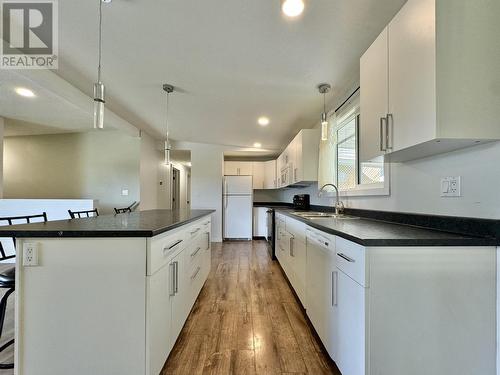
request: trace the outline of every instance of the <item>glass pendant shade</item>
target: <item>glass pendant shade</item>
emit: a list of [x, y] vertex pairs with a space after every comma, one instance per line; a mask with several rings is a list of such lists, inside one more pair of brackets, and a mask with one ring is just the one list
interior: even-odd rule
[[104, 95], [105, 90], [104, 85], [100, 82], [94, 84], [94, 128], [99, 129], [104, 129], [104, 108], [105, 104]]
[[324, 113], [322, 113], [321, 132], [321, 140], [324, 141], [328, 140], [328, 124], [327, 115], [324, 111]]
[[166, 166], [169, 166], [171, 161], [170, 159], [170, 155], [171, 147], [168, 141], [165, 141], [165, 146], [164, 153], [165, 161], [164, 161]]

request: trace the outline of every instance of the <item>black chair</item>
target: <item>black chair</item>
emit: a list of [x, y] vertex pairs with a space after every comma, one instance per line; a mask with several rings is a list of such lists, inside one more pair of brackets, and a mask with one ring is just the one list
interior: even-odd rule
[[132, 208], [136, 203], [137, 202], [133, 202], [131, 205], [125, 208], [114, 208], [115, 214], [131, 213], [132, 212]]
[[[2, 334], [4, 323], [7, 306], [8, 298], [15, 290], [15, 265], [0, 273], [0, 288], [4, 289], [8, 289], [6, 293], [3, 296], [0, 302], [0, 338]], [[31, 223], [33, 219], [43, 219], [44, 222], [47, 222], [47, 216], [45, 212], [44, 213], [37, 215], [10, 217], [0, 217], [0, 223], [6, 222], [11, 225], [27, 223]], [[15, 258], [15, 254], [11, 255], [6, 254], [1, 242], [0, 243], [0, 261]], [[14, 343], [14, 338], [0, 347], [0, 352], [3, 351]], [[10, 369], [14, 368], [14, 363], [10, 364], [0, 364], [0, 369]]]
[[[99, 214], [97, 208], [93, 210], [81, 211], [74, 211], [68, 210], [68, 214], [69, 213], [71, 219], [86, 217], [95, 217], [99, 216]], [[93, 214], [92, 216], [90, 215]]]

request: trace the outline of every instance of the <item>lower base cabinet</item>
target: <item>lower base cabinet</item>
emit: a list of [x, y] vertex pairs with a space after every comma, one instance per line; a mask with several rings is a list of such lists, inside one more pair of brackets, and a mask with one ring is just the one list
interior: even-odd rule
[[[297, 220], [277, 214], [277, 259], [306, 310], [308, 317], [329, 354], [343, 375], [445, 375], [496, 374], [496, 248], [471, 246], [427, 247], [366, 247], [308, 226], [304, 229], [306, 250], [303, 258], [298, 257], [299, 239], [303, 234]], [[305, 281], [304, 276], [297, 272], [299, 265], [305, 266]], [[300, 296], [302, 287], [305, 291], [304, 301]]]
[[158, 262], [163, 263], [158, 270], [147, 276], [146, 335], [146, 375], [158, 375], [163, 367], [205, 282], [209, 274], [211, 266], [210, 219], [204, 219], [186, 228], [182, 228], [174, 233], [170, 233], [151, 244], [152, 249], [159, 245], [163, 257], [156, 258], [156, 264], [151, 264], [150, 269], [157, 269]]

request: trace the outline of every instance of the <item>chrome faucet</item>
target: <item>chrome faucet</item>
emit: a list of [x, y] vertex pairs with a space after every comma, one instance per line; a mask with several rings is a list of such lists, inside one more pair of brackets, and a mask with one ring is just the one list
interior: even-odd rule
[[321, 197], [321, 194], [325, 188], [325, 187], [330, 186], [334, 188], [336, 193], [336, 197], [335, 210], [335, 214], [338, 215], [342, 214], [344, 210], [344, 206], [343, 202], [340, 201], [339, 196], [339, 191], [336, 185], [330, 183], [326, 183], [328, 184], [323, 185], [319, 191], [318, 193], [318, 197]]

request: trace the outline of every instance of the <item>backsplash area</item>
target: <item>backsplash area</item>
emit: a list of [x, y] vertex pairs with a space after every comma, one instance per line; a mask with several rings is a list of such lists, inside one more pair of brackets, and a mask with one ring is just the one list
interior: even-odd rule
[[271, 190], [254, 190], [254, 202], [281, 202], [292, 203], [294, 195], [301, 194], [310, 194], [310, 204], [312, 205], [331, 206], [335, 199], [335, 194], [325, 193], [325, 195], [331, 195], [331, 197], [318, 197], [318, 183], [314, 183], [309, 186], [298, 188], [291, 188]]

